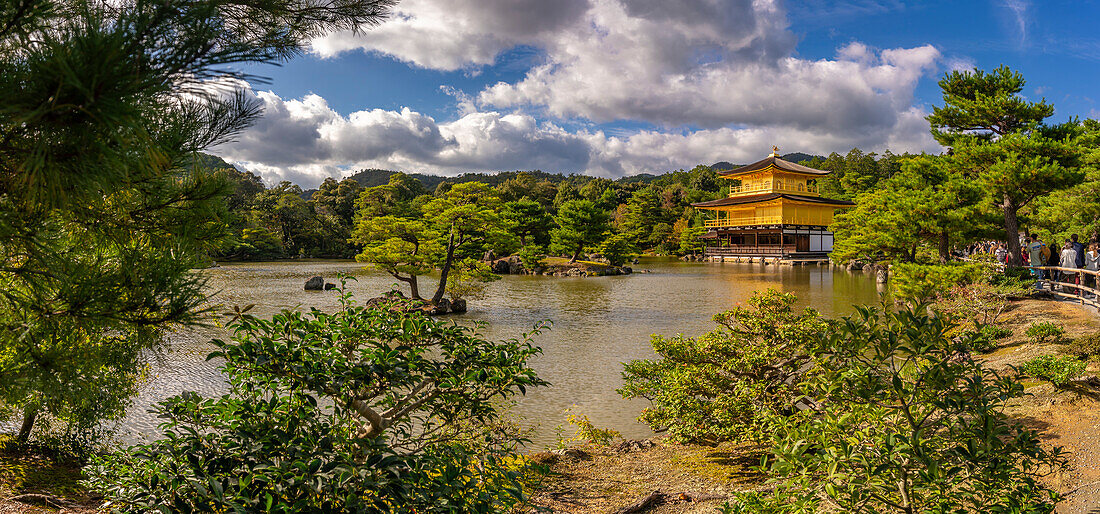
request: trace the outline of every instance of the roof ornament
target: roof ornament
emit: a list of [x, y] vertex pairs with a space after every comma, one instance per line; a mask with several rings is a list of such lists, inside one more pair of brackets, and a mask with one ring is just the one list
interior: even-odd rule
[[772, 151], [772, 152], [769, 157], [775, 157], [777, 156], [779, 151], [779, 147], [774, 145], [773, 144]]

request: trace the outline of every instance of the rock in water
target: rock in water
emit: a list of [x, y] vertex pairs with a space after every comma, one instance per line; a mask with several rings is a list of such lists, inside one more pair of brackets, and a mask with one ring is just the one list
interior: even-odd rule
[[463, 313], [467, 311], [467, 304], [465, 299], [459, 298], [457, 299], [453, 299], [450, 306], [451, 312], [458, 313]]
[[332, 283], [325, 283], [324, 288], [324, 290], [331, 290], [337, 287], [336, 284]]
[[305, 283], [304, 290], [314, 290], [318, 291], [323, 290], [325, 283], [323, 278], [319, 276], [313, 276]]
[[444, 298], [438, 302], [432, 310], [431, 314], [446, 314], [451, 312], [451, 303], [448, 299]]

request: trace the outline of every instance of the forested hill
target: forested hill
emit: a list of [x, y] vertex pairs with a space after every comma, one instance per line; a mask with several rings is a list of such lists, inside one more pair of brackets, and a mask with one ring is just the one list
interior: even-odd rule
[[[418, 173], [409, 173], [409, 177], [418, 179], [429, 190], [434, 190], [443, 182], [455, 183], [472, 182], [482, 182], [494, 186], [501, 184], [515, 177], [520, 171], [508, 171], [493, 173], [468, 173], [451, 177]], [[354, 180], [364, 187], [371, 187], [388, 184], [390, 176], [398, 171], [378, 169], [364, 169], [348, 177]], [[648, 184], [664, 174], [643, 173], [616, 179], [622, 183], [639, 183]], [[553, 183], [559, 183], [571, 176], [562, 174], [545, 172], [540, 170], [523, 172], [531, 174], [538, 180], [547, 180]], [[798, 152], [783, 155], [782, 158], [791, 162], [807, 161], [815, 158], [826, 159], [822, 157]], [[717, 171], [737, 168], [743, 164], [735, 164], [725, 161], [720, 161], [709, 167]]]

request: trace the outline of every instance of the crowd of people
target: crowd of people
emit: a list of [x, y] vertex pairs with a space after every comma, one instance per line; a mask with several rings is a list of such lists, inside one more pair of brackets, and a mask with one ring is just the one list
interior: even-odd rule
[[[1095, 240], [1086, 245], [1078, 241], [1078, 234], [1073, 234], [1059, 246], [1054, 243], [1048, 246], [1038, 234], [1033, 233], [1022, 241], [1021, 263], [1031, 266], [1059, 267], [1064, 269], [1058, 271], [1037, 269], [1032, 271], [1037, 280], [1048, 279], [1068, 284], [1075, 284], [1096, 289], [1096, 275], [1068, 270], [1083, 269], [1097, 272], [1100, 267], [1100, 244]], [[1085, 294], [1082, 290], [1062, 285], [1064, 291], [1080, 294]]]
[[[1040, 281], [1046, 279], [1067, 284], [1073, 284], [1093, 289], [1097, 288], [1096, 275], [1093, 274], [1066, 270], [1079, 270], [1100, 271], [1100, 241], [1094, 239], [1087, 244], [1081, 243], [1077, 234], [1073, 234], [1060, 245], [1054, 244], [1047, 245], [1037, 233], [1021, 235], [1020, 242], [1021, 252], [1020, 259], [1021, 265], [1035, 267], [1056, 267], [1065, 269], [1055, 270], [1033, 269], [1032, 273], [1036, 278], [1036, 288], [1041, 287]], [[1006, 243], [995, 241], [981, 241], [968, 246], [964, 251], [964, 255], [984, 254], [993, 255], [997, 262], [1004, 264], [1008, 259], [1009, 252]], [[1095, 296], [1087, 291], [1062, 284], [1062, 291], [1091, 296]]]

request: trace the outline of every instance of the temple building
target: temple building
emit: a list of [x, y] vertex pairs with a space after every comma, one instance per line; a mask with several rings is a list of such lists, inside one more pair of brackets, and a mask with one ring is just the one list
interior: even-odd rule
[[715, 211], [716, 217], [704, 223], [709, 230], [702, 237], [706, 244], [706, 257], [762, 257], [782, 259], [803, 259], [826, 258], [833, 247], [833, 234], [828, 229], [836, 209], [852, 207], [854, 202], [824, 198], [818, 194], [818, 179], [830, 173], [786, 161], [777, 156], [778, 148], [773, 147], [773, 153], [764, 159], [737, 169], [718, 171], [718, 177], [732, 181], [728, 197], [716, 200], [691, 204], [696, 208]]

